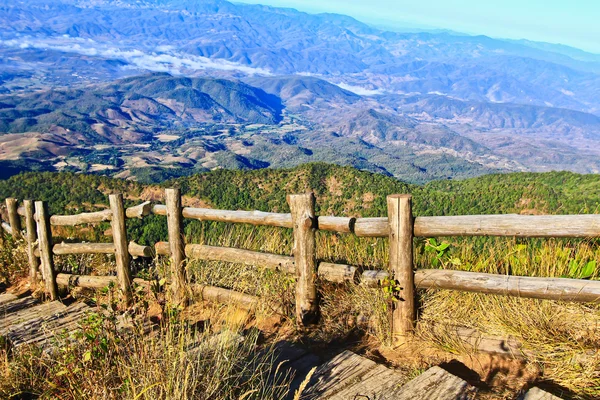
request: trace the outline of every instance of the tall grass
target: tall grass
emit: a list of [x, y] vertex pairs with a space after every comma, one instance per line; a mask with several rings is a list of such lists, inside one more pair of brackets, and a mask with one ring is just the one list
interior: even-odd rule
[[209, 327], [197, 330], [179, 318], [177, 310], [169, 310], [161, 327], [150, 334], [141, 330], [126, 331], [118, 328], [117, 319], [102, 312], [89, 314], [82, 322], [80, 331], [65, 333], [54, 342], [55, 346], [50, 353], [34, 347], [18, 349], [9, 356], [7, 349], [0, 350], [2, 357], [0, 364], [0, 398], [87, 399], [204, 399], [208, 400], [251, 399], [284, 399], [288, 391], [289, 377], [282, 374], [272, 375], [275, 368], [271, 351], [258, 351], [258, 331], [249, 331], [242, 337], [228, 327], [221, 327], [220, 334]]

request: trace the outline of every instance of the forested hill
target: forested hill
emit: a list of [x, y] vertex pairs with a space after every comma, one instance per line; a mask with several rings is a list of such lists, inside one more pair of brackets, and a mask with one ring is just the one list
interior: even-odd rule
[[288, 193], [299, 193], [311, 190], [316, 193], [318, 213], [354, 216], [382, 216], [386, 214], [385, 196], [394, 193], [413, 193], [415, 215], [444, 215], [510, 213], [543, 214], [588, 213], [600, 212], [600, 175], [583, 175], [566, 172], [497, 174], [459, 181], [436, 181], [422, 186], [403, 183], [391, 177], [318, 162], [290, 169], [267, 169], [247, 171], [233, 170], [218, 170], [171, 180], [155, 185], [147, 185], [101, 176], [66, 173], [25, 173], [0, 182], [0, 198], [12, 197], [47, 200], [53, 213], [72, 213], [98, 208], [107, 203], [107, 193], [123, 192], [132, 204], [140, 200], [161, 200], [161, 187], [179, 186], [190, 204], [194, 204], [192, 198], [201, 200], [212, 207], [226, 209], [256, 209], [265, 211], [284, 212], [288, 210], [285, 198]]

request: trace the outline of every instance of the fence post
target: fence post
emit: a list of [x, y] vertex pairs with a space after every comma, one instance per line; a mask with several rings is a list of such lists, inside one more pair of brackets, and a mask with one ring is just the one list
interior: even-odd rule
[[387, 197], [389, 228], [390, 226], [389, 243], [390, 248], [389, 259], [389, 266], [397, 285], [395, 294], [397, 299], [394, 303], [392, 314], [392, 336], [396, 342], [404, 339], [413, 331], [416, 317], [415, 304], [415, 297], [413, 262], [413, 243], [414, 231], [412, 209], [412, 195], [392, 195]]
[[10, 225], [12, 230], [12, 234], [15, 239], [20, 239], [22, 238], [20, 217], [19, 217], [17, 209], [18, 207], [18, 203], [16, 199], [12, 198], [6, 198], [6, 204], [8, 215]]
[[123, 194], [113, 194], [109, 196], [109, 202], [112, 213], [111, 225], [113, 236], [113, 242], [116, 250], [115, 255], [116, 260], [117, 278], [120, 290], [123, 296], [123, 301], [126, 306], [130, 305], [132, 300], [130, 262], [130, 258], [128, 250], [128, 244], [125, 221], [125, 211], [123, 203]]
[[289, 195], [287, 199], [291, 212], [293, 224], [294, 248], [294, 257], [296, 268], [297, 277], [296, 290], [296, 313], [297, 321], [304, 325], [312, 324], [317, 322], [319, 317], [319, 307], [317, 294], [316, 281], [317, 272], [316, 265], [316, 242], [315, 233], [316, 229], [315, 204], [315, 198], [313, 193]]
[[176, 304], [183, 304], [187, 299], [187, 295], [185, 287], [186, 283], [185, 264], [185, 250], [183, 238], [182, 215], [182, 205], [180, 189], [174, 188], [165, 190], [166, 198], [168, 232], [171, 257], [171, 277], [172, 281], [171, 285], [172, 301]]
[[35, 201], [35, 209], [37, 224], [37, 230], [39, 241], [39, 248], [42, 268], [46, 291], [49, 295], [51, 300], [58, 300], [58, 290], [52, 254], [52, 237], [50, 221], [50, 217], [47, 208], [47, 203], [40, 201]]
[[40, 269], [40, 260], [35, 254], [35, 243], [37, 239], [36, 224], [34, 216], [35, 211], [34, 208], [34, 202], [31, 200], [25, 200], [23, 201], [25, 212], [26, 231], [27, 239], [27, 251], [30, 270], [30, 276], [31, 282], [35, 283], [38, 282], [38, 273]]

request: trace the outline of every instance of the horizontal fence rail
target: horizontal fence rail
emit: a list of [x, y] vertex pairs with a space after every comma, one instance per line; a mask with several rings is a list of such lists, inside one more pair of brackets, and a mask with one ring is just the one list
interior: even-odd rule
[[[388, 217], [360, 218], [315, 215], [313, 194], [291, 195], [287, 198], [292, 213], [282, 213], [183, 207], [180, 190], [166, 189], [166, 205], [153, 204], [149, 201], [124, 209], [122, 195], [110, 195], [110, 209], [73, 215], [48, 215], [46, 203], [26, 200], [20, 208], [16, 199], [7, 199], [5, 203], [8, 219], [0, 224], [5, 233], [27, 240], [31, 279], [36, 280], [41, 272], [49, 298], [57, 298], [57, 287], [101, 288], [113, 283], [120, 289], [126, 304], [131, 301], [132, 285], [150, 286], [150, 282], [131, 277], [129, 257], [167, 256], [171, 258], [171, 289], [173, 301], [182, 302], [193, 292], [208, 300], [241, 302], [250, 309], [258, 304], [259, 298], [227, 289], [187, 283], [185, 260], [219, 261], [273, 269], [296, 277], [296, 317], [301, 324], [316, 323], [319, 308], [317, 292], [319, 281], [360, 284], [369, 287], [379, 287], [384, 282], [394, 282], [400, 289], [396, 295], [400, 301], [391, 306], [392, 333], [398, 337], [405, 337], [412, 331], [415, 322], [414, 289], [442, 289], [539, 299], [581, 302], [600, 302], [600, 281], [559, 278], [528, 277], [434, 269], [414, 269], [412, 250], [414, 237], [471, 236], [586, 238], [600, 238], [600, 215], [554, 215], [550, 216], [502, 215], [429, 216], [412, 218], [412, 198], [408, 195], [388, 196]], [[183, 218], [197, 220], [270, 226], [291, 229], [294, 234], [294, 254], [290, 256], [233, 248], [183, 243]], [[390, 258], [388, 270], [363, 270], [359, 267], [316, 260], [315, 234], [317, 230], [351, 234], [361, 237], [388, 237], [390, 242]], [[117, 266], [115, 276], [90, 276], [55, 273], [52, 256], [69, 254], [114, 254]], [[113, 243], [52, 243], [51, 226], [73, 226], [110, 221]], [[143, 218], [151, 214], [167, 217], [169, 242], [157, 242], [154, 246], [143, 246], [127, 239], [125, 228], [126, 219]], [[20, 216], [25, 218], [25, 231], [23, 235]]]
[[[414, 235], [418, 237], [465, 236], [533, 237], [582, 238], [600, 237], [600, 215], [564, 215], [540, 216], [500, 214], [498, 215], [478, 215], [456, 216], [426, 217], [416, 217], [414, 223]], [[388, 218], [357, 218], [353, 229], [355, 234], [362, 237], [387, 237], [389, 233]]]

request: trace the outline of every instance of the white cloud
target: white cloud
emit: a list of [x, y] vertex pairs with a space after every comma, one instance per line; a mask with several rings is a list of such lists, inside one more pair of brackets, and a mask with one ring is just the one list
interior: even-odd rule
[[386, 92], [380, 89], [369, 89], [358, 86], [351, 85], [344, 83], [333, 83], [335, 84], [341, 88], [362, 96], [372, 96], [379, 95], [384, 93]]
[[0, 40], [0, 45], [10, 47], [46, 49], [97, 57], [122, 60], [129, 64], [129, 68], [138, 68], [160, 72], [169, 72], [175, 74], [182, 74], [186, 71], [210, 69], [229, 71], [237, 71], [252, 75], [271, 75], [270, 71], [260, 68], [255, 68], [219, 59], [214, 59], [175, 52], [171, 46], [159, 46], [150, 54], [137, 49], [130, 50], [122, 49], [110, 45], [87, 41], [82, 39], [63, 36], [59, 37], [42, 39], [36, 38], [25, 38], [17, 40]]

